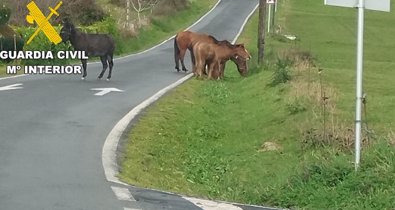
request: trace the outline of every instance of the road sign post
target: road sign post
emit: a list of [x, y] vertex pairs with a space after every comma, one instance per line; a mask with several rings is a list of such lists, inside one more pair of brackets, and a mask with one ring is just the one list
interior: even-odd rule
[[266, 0], [266, 4], [268, 5], [268, 18], [267, 18], [268, 20], [267, 21], [268, 33], [270, 33], [270, 29], [272, 21], [271, 19], [272, 17], [272, 7], [275, 3], [277, 1], [273, 0]]
[[356, 103], [355, 126], [355, 170], [357, 170], [360, 164], [361, 137], [361, 127], [362, 119], [361, 115], [363, 95], [363, 85], [362, 81], [363, 77], [363, 45], [364, 23], [364, 9], [376, 10], [381, 11], [390, 11], [390, 0], [325, 0], [323, 4], [328, 5], [346, 7], [358, 8], [358, 26], [357, 33], [358, 31], [357, 40], [357, 54], [356, 77]]

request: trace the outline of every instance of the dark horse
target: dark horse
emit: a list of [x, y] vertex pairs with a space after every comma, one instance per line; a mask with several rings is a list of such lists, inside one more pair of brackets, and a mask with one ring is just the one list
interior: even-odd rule
[[[84, 33], [75, 28], [75, 26], [67, 20], [63, 22], [63, 27], [61, 30], [60, 35], [63, 42], [71, 41], [70, 42], [75, 51], [85, 51], [85, 56], [100, 56], [103, 67], [98, 79], [102, 78], [108, 66], [109, 66], [109, 71], [107, 79], [108, 81], [111, 77], [113, 65], [113, 55], [115, 48], [115, 43], [111, 36], [106, 34], [90, 34]], [[81, 60], [84, 72], [82, 79], [84, 80], [87, 75], [87, 59], [83, 59]]]

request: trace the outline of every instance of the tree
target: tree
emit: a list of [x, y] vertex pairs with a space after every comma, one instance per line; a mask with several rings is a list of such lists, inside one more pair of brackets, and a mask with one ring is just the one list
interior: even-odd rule
[[[133, 8], [136, 12], [138, 17], [138, 25], [141, 26], [141, 13], [148, 10], [151, 10], [151, 13], [153, 8], [159, 1], [160, 0], [127, 0], [127, 4], [128, 6], [131, 2]], [[128, 8], [127, 9], [128, 11]]]
[[265, 35], [265, 28], [266, 10], [266, 0], [260, 0], [259, 7], [259, 14], [258, 33], [258, 64], [261, 64], [263, 60], [264, 56]]

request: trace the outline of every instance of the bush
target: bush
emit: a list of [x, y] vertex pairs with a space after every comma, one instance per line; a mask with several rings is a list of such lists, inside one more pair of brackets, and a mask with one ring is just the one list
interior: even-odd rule
[[273, 74], [271, 83], [268, 85], [272, 87], [282, 83], [285, 83], [291, 79], [291, 77], [289, 73], [289, 67], [291, 64], [291, 62], [290, 61], [286, 59], [283, 60], [279, 58], [276, 64], [276, 69], [274, 73]]
[[11, 9], [7, 7], [4, 5], [0, 5], [1, 6], [0, 9], [0, 25], [6, 24], [9, 20], [11, 15]]
[[[26, 45], [24, 48], [25, 51], [52, 51], [53, 55], [55, 56], [53, 60], [23, 60], [22, 64], [27, 65], [49, 65], [54, 64], [58, 65], [63, 64], [68, 64], [70, 60], [61, 60], [57, 59], [55, 55], [60, 51], [64, 51], [72, 49], [71, 48], [70, 44], [61, 43], [57, 45], [52, 44], [43, 33], [39, 33], [29, 45]], [[26, 40], [33, 34], [36, 29], [37, 28], [27, 27], [22, 27], [17, 29], [17, 30], [23, 37]], [[55, 27], [55, 28], [58, 32], [60, 29], [59, 27]]]
[[156, 15], [165, 15], [180, 11], [186, 9], [189, 5], [190, 7], [190, 2], [187, 0], [163, 0], [159, 2], [157, 6], [154, 7], [153, 12]]
[[125, 0], [110, 0], [110, 3], [117, 6], [121, 7], [125, 7], [126, 3]]
[[395, 161], [395, 149], [391, 146], [384, 142], [380, 142], [364, 151], [364, 158], [361, 166], [357, 173], [354, 170], [354, 166], [351, 162], [354, 156], [341, 154], [329, 151], [314, 154], [314, 160], [311, 160], [303, 166], [301, 170], [290, 177], [287, 183], [281, 186], [266, 189], [261, 199], [273, 205], [290, 208], [311, 209], [393, 209], [395, 204], [395, 176], [393, 176], [395, 169], [394, 165]]
[[123, 42], [120, 31], [118, 29], [116, 21], [111, 17], [105, 17], [102, 22], [97, 22], [92, 25], [84, 27], [81, 28], [81, 30], [87, 33], [93, 33], [110, 34], [113, 38], [116, 44], [115, 53], [116, 54], [120, 54], [124, 52], [124, 45], [121, 43]]
[[90, 25], [98, 21], [104, 20], [105, 14], [101, 7], [96, 4], [95, 0], [69, 0], [68, 2], [61, 7], [60, 12], [63, 18], [70, 18], [73, 22], [82, 24], [83, 25]]
[[[1, 26], [0, 24], [0, 51], [19, 51], [23, 49], [24, 43], [24, 39], [19, 35], [10, 27], [6, 24], [2, 24]], [[8, 59], [7, 59], [3, 61], [5, 62], [9, 62], [12, 60]]]

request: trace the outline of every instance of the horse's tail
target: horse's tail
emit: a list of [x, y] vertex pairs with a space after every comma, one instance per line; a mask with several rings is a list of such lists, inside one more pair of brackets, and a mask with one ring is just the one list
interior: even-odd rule
[[178, 46], [177, 40], [178, 36], [178, 34], [177, 34], [174, 39], [174, 55], [176, 66], [178, 66], [178, 65], [180, 50]]

